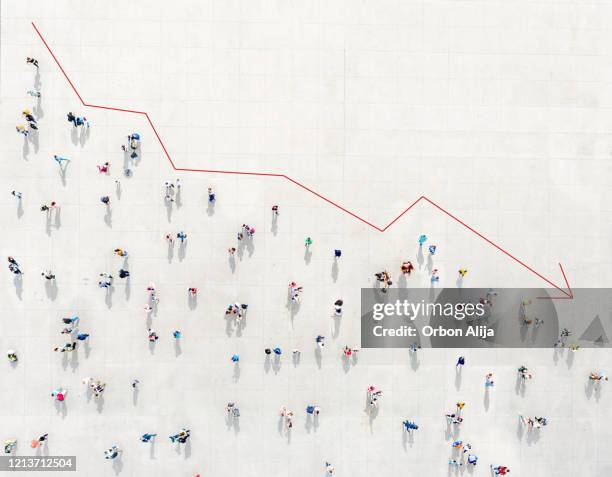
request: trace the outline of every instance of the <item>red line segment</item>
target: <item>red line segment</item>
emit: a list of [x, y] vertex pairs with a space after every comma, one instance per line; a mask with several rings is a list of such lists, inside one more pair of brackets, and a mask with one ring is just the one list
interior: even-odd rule
[[556, 289], [564, 294], [560, 297], [537, 297], [541, 298], [562, 299], [573, 299], [573, 294], [561, 263], [559, 266], [568, 291], [566, 291], [513, 255], [437, 204], [425, 196], [421, 196], [384, 227], [377, 226], [344, 207], [285, 174], [220, 170], [197, 169], [176, 167], [168, 151], [147, 112], [99, 105], [88, 104], [83, 99], [36, 25], [32, 22], [32, 26], [83, 106], [100, 109], [143, 115], [147, 120], [172, 168], [177, 171], [258, 176], [282, 178], [312, 194], [368, 226], [382, 233], [393, 225], [416, 205], [423, 200], [478, 236], [489, 244]]

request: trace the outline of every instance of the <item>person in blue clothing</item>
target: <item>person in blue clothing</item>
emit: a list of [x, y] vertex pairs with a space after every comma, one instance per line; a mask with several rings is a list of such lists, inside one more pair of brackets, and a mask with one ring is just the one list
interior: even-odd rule
[[75, 316], [68, 318], [62, 318], [62, 322], [68, 325], [76, 326], [79, 321], [79, 317], [75, 315]]
[[169, 437], [172, 443], [176, 442], [183, 443], [184, 445], [190, 436], [190, 430], [185, 428], [181, 428], [181, 429], [177, 434], [170, 436]]
[[60, 165], [61, 168], [62, 162], [69, 162], [70, 160], [70, 159], [55, 155], [53, 156], [54, 160]]
[[105, 451], [105, 459], [114, 459], [118, 457], [118, 455], [122, 453], [123, 451], [115, 445], [112, 446], [112, 447]]
[[[128, 145], [121, 145], [122, 150], [126, 153], [128, 152], [128, 147], [131, 151], [130, 158], [134, 159], [138, 157], [138, 153], [136, 152], [140, 147], [140, 137], [139, 133], [133, 133], [127, 136], [128, 141]], [[130, 169], [126, 169], [126, 171], [128, 170]]]
[[411, 432], [414, 430], [418, 430], [419, 428], [419, 426], [415, 423], [411, 421], [407, 420], [404, 420], [403, 423], [402, 423], [406, 432]]
[[142, 435], [140, 439], [141, 441], [146, 443], [150, 441], [158, 434], [154, 434], [146, 433]]
[[77, 126], [86, 126], [88, 129], [90, 125], [86, 117], [76, 117], [74, 121], [74, 125]]

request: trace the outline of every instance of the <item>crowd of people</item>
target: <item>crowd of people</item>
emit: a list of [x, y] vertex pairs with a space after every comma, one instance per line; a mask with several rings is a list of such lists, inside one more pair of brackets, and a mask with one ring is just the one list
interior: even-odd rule
[[[80, 345], [86, 346], [91, 335], [81, 329], [79, 315], [61, 317], [62, 328], [59, 333], [64, 343], [52, 349], [58, 353], [74, 353]], [[470, 443], [457, 438], [451, 443], [451, 454], [448, 460], [449, 467], [476, 466], [479, 460]], [[117, 272], [97, 271], [99, 279], [97, 285], [108, 293], [114, 285], [115, 277], [128, 280], [131, 276], [127, 263], [128, 252], [120, 247], [109, 247], [108, 253], [126, 259]], [[26, 108], [20, 113], [25, 123], [16, 125], [16, 131], [26, 137], [38, 133], [40, 125], [30, 109]], [[365, 412], [372, 416], [383, 403], [383, 391], [373, 384], [366, 388], [366, 403]], [[180, 179], [163, 183], [162, 194], [164, 202], [170, 207], [180, 200], [182, 184]], [[141, 134], [134, 132], [127, 135], [127, 144], [121, 144], [121, 150], [132, 160], [138, 159], [141, 152]], [[235, 302], [229, 304], [225, 311], [226, 320], [234, 320], [238, 327], [246, 316], [250, 306], [245, 303]], [[100, 378], [84, 377], [82, 382], [95, 399], [101, 399], [108, 385]], [[463, 411], [467, 403], [458, 401], [455, 408], [444, 415], [448, 425], [458, 429], [464, 421]], [[151, 282], [144, 291], [146, 295], [145, 312], [149, 314], [154, 312], [159, 302], [159, 296], [156, 284]], [[299, 307], [305, 287], [292, 280], [288, 286], [288, 307]], [[288, 433], [293, 431], [295, 414], [283, 404], [278, 412], [283, 432]], [[549, 419], [542, 416], [527, 417], [519, 415], [520, 422], [532, 432], [549, 425]], [[256, 228], [243, 222], [236, 233], [237, 246], [254, 239]], [[393, 284], [392, 275], [388, 270], [383, 270], [374, 274], [375, 280], [380, 286], [381, 292], [386, 293]], [[416, 431], [425, 432], [415, 416], [410, 416], [401, 421], [402, 430], [412, 436]], [[91, 129], [90, 121], [85, 117], [68, 112], [66, 117], [72, 128]], [[186, 444], [191, 435], [190, 429], [183, 427], [169, 436], [170, 443]], [[188, 234], [182, 230], [164, 235], [170, 246], [176, 241], [184, 245], [188, 239]], [[235, 423], [242, 415], [236, 402], [228, 402], [225, 409], [228, 419]], [[23, 269], [15, 257], [7, 257], [9, 272], [18, 277], [29, 271]], [[360, 348], [346, 344], [342, 349], [341, 359], [355, 361]], [[305, 418], [319, 419], [322, 409], [317, 403], [309, 403], [305, 408]], [[104, 458], [111, 460], [121, 458], [123, 451], [118, 444], [114, 444], [104, 451]], [[59, 403], [65, 403], [69, 390], [59, 386], [51, 391], [51, 398]], [[339, 298], [331, 304], [331, 313], [336, 319], [343, 316], [344, 298]], [[283, 352], [280, 346], [271, 346], [264, 349], [265, 358], [282, 359]], [[594, 370], [587, 378], [596, 385], [609, 379], [604, 371]], [[405, 260], [399, 264], [399, 274], [409, 276], [416, 271], [410, 260]], [[518, 378], [523, 382], [532, 380], [534, 375], [524, 364], [518, 367]], [[162, 338], [155, 329], [148, 327], [142, 338], [153, 344]], [[556, 345], [576, 350], [575, 345], [567, 345], [566, 341], [572, 332], [563, 329]], [[488, 372], [484, 377], [484, 386], [486, 393], [496, 385], [493, 372]], [[322, 350], [326, 344], [326, 336], [318, 334], [312, 337], [315, 349]], [[14, 453], [18, 439], [11, 438], [4, 441], [5, 454]], [[218, 196], [212, 187], [207, 187], [206, 194], [210, 208], [217, 202]], [[506, 475], [511, 470], [503, 465], [491, 464], [491, 471], [496, 475]], [[63, 171], [71, 159], [54, 154], [53, 159]], [[40, 210], [50, 214], [60, 206], [54, 201], [41, 205]], [[48, 282], [56, 281], [56, 274], [51, 270], [44, 268], [40, 274]], [[7, 351], [7, 360], [16, 365], [19, 360], [18, 350], [11, 349]], [[144, 444], [153, 441], [158, 434], [154, 432], [146, 432], [139, 438]], [[32, 448], [44, 445], [48, 439], [49, 433], [31, 441]], [[100, 174], [109, 174], [112, 166], [108, 161], [96, 166]], [[309, 253], [315, 246], [315, 241], [311, 235], [304, 238], [304, 246]], [[198, 288], [195, 284], [186, 290], [189, 300], [196, 300]], [[440, 277], [438, 268], [431, 268], [430, 275], [432, 285], [438, 282]], [[342, 257], [342, 250], [337, 248], [330, 251], [330, 259], [337, 261]], [[429, 244], [427, 251], [431, 258], [440, 251], [437, 244]], [[417, 245], [421, 249], [429, 242], [425, 234], [418, 236]], [[229, 352], [230, 361], [238, 367], [241, 359], [239, 354]], [[42, 95], [40, 89], [28, 89], [27, 95], [40, 99]], [[459, 356], [454, 367], [459, 369], [466, 365], [466, 356]], [[336, 469], [330, 462], [324, 462], [324, 469], [327, 474], [335, 473]], [[179, 329], [174, 329], [171, 334], [172, 339], [179, 340], [183, 338], [183, 332]], [[122, 174], [128, 178], [134, 173], [126, 161]], [[111, 206], [110, 196], [104, 194], [99, 201], [107, 207]], [[279, 205], [275, 204], [271, 208], [274, 221], [279, 215]], [[468, 270], [461, 266], [457, 271], [460, 278], [466, 277]], [[27, 57], [27, 63], [39, 68], [38, 60]], [[13, 190], [11, 194], [20, 201], [24, 198], [21, 192]], [[236, 253], [237, 249], [233, 244], [227, 249], [230, 257]], [[136, 390], [140, 384], [138, 378], [129, 383]], [[415, 354], [420, 348], [415, 342], [409, 350]], [[293, 357], [299, 357], [300, 349], [292, 349]], [[530, 303], [521, 303], [523, 311]], [[526, 311], [523, 319], [528, 320]], [[243, 416], [247, 420], [253, 416]]]

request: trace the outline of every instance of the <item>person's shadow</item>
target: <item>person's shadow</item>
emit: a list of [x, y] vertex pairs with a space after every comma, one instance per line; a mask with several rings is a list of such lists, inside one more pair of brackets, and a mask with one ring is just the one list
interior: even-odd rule
[[54, 225], [57, 231], [58, 230], [59, 230], [61, 226], [61, 207], [56, 207], [54, 217], [55, 215]]
[[601, 396], [601, 387], [600, 382], [593, 382], [590, 378], [588, 382], [585, 386], [585, 394], [587, 398], [588, 399], [589, 399], [593, 396], [594, 396], [596, 401], [599, 401]]
[[[407, 451], [407, 447], [413, 447], [414, 441], [414, 437], [413, 432], [408, 431], [404, 429], [403, 428], [402, 445], [405, 451], [406, 449]], [[401, 427], [404, 427], [403, 423]]]
[[340, 332], [342, 320], [342, 316], [334, 313], [332, 318], [334, 327], [333, 325], [332, 336], [333, 338], [337, 338]]
[[462, 374], [461, 367], [457, 366], [455, 368], [455, 386], [456, 390], [459, 390], [461, 386], [462, 378]]
[[540, 429], [538, 428], [533, 428], [528, 430], [526, 438], [526, 441], [529, 445], [534, 444], [538, 442], [540, 438]]
[[45, 231], [48, 236], [52, 235], [51, 234], [51, 229], [52, 225], [51, 218], [51, 211], [49, 210], [47, 210], [45, 214], [46, 214], [45, 221]]
[[63, 419], [65, 419], [67, 415], [67, 407], [65, 401], [59, 401], [55, 398], [55, 403], [56, 413]]
[[140, 391], [139, 387], [137, 386], [133, 386], [132, 400], [133, 406], [136, 406], [138, 403], [138, 399]]
[[37, 99], [36, 104], [37, 105], [33, 106], [33, 111], [34, 115], [38, 118], [38, 120], [42, 119], [44, 116], [44, 111], [42, 107], [41, 100], [41, 96], [38, 96]]
[[36, 154], [39, 150], [40, 145], [39, 140], [39, 132], [37, 131], [33, 131], [29, 136], [32, 143], [34, 147], [34, 151]]
[[62, 181], [62, 185], [66, 188], [66, 174], [68, 171], [68, 164], [70, 164], [70, 161], [62, 161], [59, 163], [60, 175], [60, 180]]
[[316, 364], [318, 368], [321, 369], [322, 367], [322, 354], [321, 347], [317, 346], [316, 347], [314, 351]]
[[433, 271], [433, 258], [431, 254], [428, 254], [427, 262], [426, 267], [426, 271], [430, 273]]
[[23, 278], [21, 273], [19, 274], [15, 274], [13, 281], [15, 289], [16, 294], [19, 300], [22, 300], [23, 288]]
[[411, 355], [411, 366], [413, 370], [414, 371], [415, 371], [419, 368], [420, 364], [420, 362], [418, 358], [418, 351], [415, 351], [410, 353]]
[[337, 258], [335, 258], [332, 264], [331, 275], [332, 279], [334, 283], [338, 281], [337, 280], [339, 275], [339, 267]]
[[112, 228], [112, 209], [107, 203], [106, 206], [106, 212], [104, 217], [104, 221], [106, 225], [110, 228]]
[[103, 411], [104, 403], [104, 396], [103, 394], [99, 396], [98, 396], [96, 400], [96, 405], [98, 413], [100, 413]]
[[518, 395], [524, 396], [525, 395], [526, 385], [525, 379], [521, 377], [520, 373], [517, 373], [517, 376], [515, 384], [515, 393]]
[[310, 247], [305, 247], [304, 260], [306, 265], [308, 265], [310, 262], [312, 258], [312, 251], [311, 253]]
[[28, 137], [24, 135], [22, 151], [22, 156], [24, 160], [28, 160], [29, 150], [29, 144]]
[[89, 338], [87, 338], [87, 339], [83, 341], [83, 345], [85, 352], [85, 358], [87, 359], [89, 356], [91, 351], [91, 347], [89, 342]]
[[86, 125], [82, 125], [84, 126], [81, 126], [81, 130], [79, 136], [79, 143], [81, 147], [84, 147], [85, 143], [86, 143], [90, 136], [90, 127]]
[[115, 475], [119, 475], [120, 474], [122, 470], [124, 465], [122, 459], [122, 455], [121, 453], [114, 459], [113, 460], [113, 464], [112, 464]]
[[167, 256], [168, 262], [171, 263], [174, 255], [174, 242], [169, 240], [168, 239]]
[[313, 421], [312, 414], [308, 413], [307, 414], [306, 419], [305, 426], [304, 426], [307, 432], [310, 433], [313, 427]]
[[112, 295], [114, 294], [115, 288], [113, 284], [110, 285], [110, 286], [106, 288], [105, 298], [105, 302], [108, 308], [112, 308]]
[[165, 199], [165, 203], [167, 214], [167, 221], [170, 222], [171, 222], [172, 213], [173, 209], [173, 203], [171, 200], [167, 199]]
[[38, 457], [42, 456], [46, 456], [45, 457], [49, 455], [48, 442], [49, 441], [44, 441], [43, 443], [39, 443], [37, 447], [36, 446], [36, 451], [35, 455]]
[[275, 374], [277, 374], [280, 372], [281, 366], [282, 363], [279, 355], [275, 354], [273, 359], [271, 360], [272, 368]]
[[126, 301], [129, 301], [131, 294], [131, 276], [127, 276], [125, 280], [125, 285], [124, 290]]
[[179, 246], [178, 255], [179, 261], [181, 261], [185, 258], [186, 254], [187, 243], [185, 240], [181, 240]]

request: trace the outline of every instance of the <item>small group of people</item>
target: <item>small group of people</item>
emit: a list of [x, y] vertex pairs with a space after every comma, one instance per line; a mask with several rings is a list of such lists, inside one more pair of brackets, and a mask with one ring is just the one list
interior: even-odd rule
[[458, 425], [463, 422], [463, 417], [460, 415], [465, 406], [465, 402], [456, 402], [456, 410], [453, 412], [445, 414], [446, 418], [448, 424]]
[[82, 380], [82, 383], [88, 387], [93, 393], [96, 398], [101, 396], [106, 387], [106, 383], [100, 380], [94, 379], [90, 377], [87, 377]]
[[292, 281], [289, 285], [289, 293], [291, 301], [294, 302], [299, 303], [300, 301], [300, 296], [303, 290], [303, 286], [298, 286], [296, 282]]
[[589, 376], [589, 380], [595, 382], [608, 381], [609, 379], [608, 375], [601, 371], [593, 371], [595, 372], [591, 372]]
[[469, 443], [464, 443], [461, 439], [457, 439], [451, 443], [451, 447], [454, 452], [461, 451], [461, 457], [459, 458], [453, 457], [449, 458], [448, 462], [450, 466], [457, 468], [463, 466], [465, 461], [469, 465], [476, 466], [479, 458], [476, 454], [472, 453], [472, 445]]
[[140, 148], [140, 142], [141, 138], [139, 133], [134, 132], [127, 136], [127, 140], [128, 144], [121, 146], [122, 150], [126, 153], [130, 152], [130, 158], [135, 159], [138, 157], [138, 151]]
[[527, 426], [531, 429], [538, 429], [547, 425], [548, 423], [548, 419], [544, 417], [536, 416], [532, 418], [530, 417], [525, 417], [519, 414], [519, 417], [522, 423]]
[[18, 263], [13, 257], [9, 256], [8, 258], [8, 262], [9, 262], [8, 268], [13, 274], [18, 275], [22, 275], [23, 273]]
[[281, 407], [279, 411], [279, 415], [283, 421], [285, 430], [290, 430], [293, 426], [293, 417], [294, 415], [292, 411], [290, 410], [285, 406], [281, 406]]
[[77, 116], [72, 113], [73, 112], [68, 112], [67, 115], [67, 121], [71, 123], [72, 123], [75, 128], [80, 127], [82, 127], [89, 128], [90, 126], [89, 122], [86, 117]]
[[533, 373], [530, 372], [526, 366], [522, 365], [518, 368], [518, 374], [521, 380], [524, 381], [531, 380], [533, 377]]
[[255, 228], [247, 224], [242, 224], [241, 230], [237, 233], [237, 241], [241, 241], [246, 238], [247, 239], [251, 239], [254, 235], [256, 231]]
[[367, 397], [369, 409], [377, 408], [379, 399], [382, 397], [383, 392], [374, 385], [370, 385], [367, 389]]
[[237, 322], [240, 322], [245, 315], [248, 309], [248, 304], [241, 303], [235, 302], [237, 303], [229, 304], [225, 312], [226, 317], [231, 316], [235, 317]]
[[392, 281], [389, 273], [385, 270], [382, 271], [374, 274], [377, 281], [381, 284], [381, 291], [385, 293], [386, 293], [389, 288], [392, 284]]

